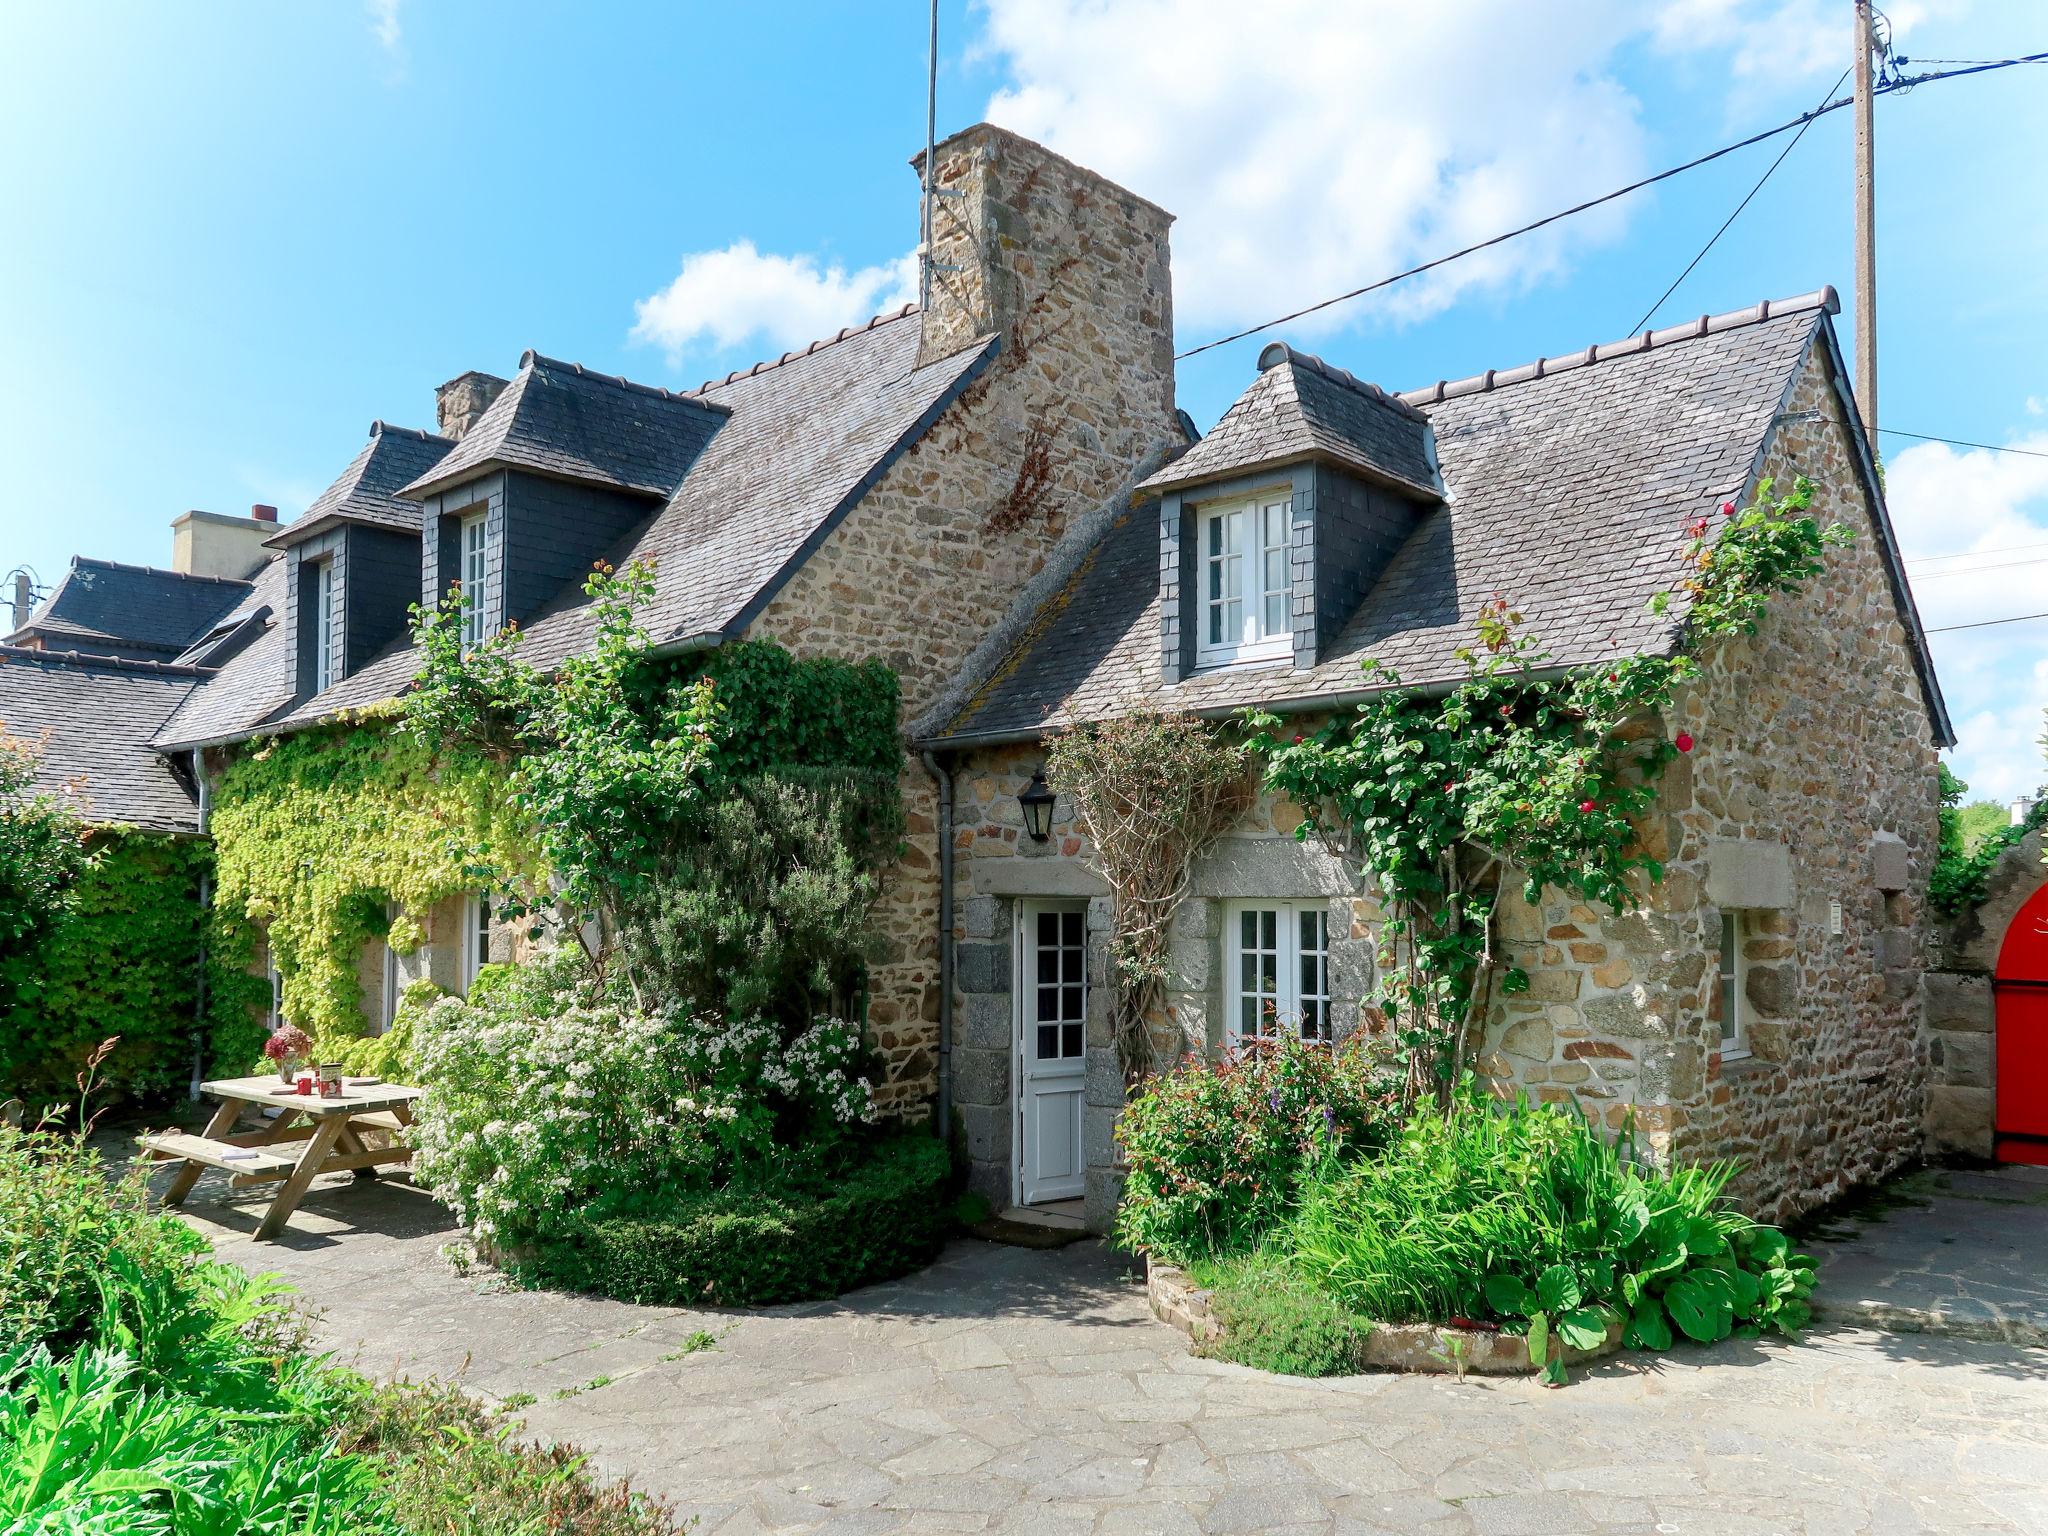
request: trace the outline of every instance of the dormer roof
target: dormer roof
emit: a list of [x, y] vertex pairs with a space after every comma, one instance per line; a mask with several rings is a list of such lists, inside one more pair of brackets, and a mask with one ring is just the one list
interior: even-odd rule
[[1332, 461], [1365, 477], [1428, 503], [1441, 499], [1442, 489], [1429, 417], [1415, 406], [1316, 357], [1276, 341], [1259, 354], [1259, 376], [1203, 440], [1142, 483], [1140, 491], [1168, 491], [1312, 459]]
[[351, 522], [406, 532], [418, 532], [421, 514], [419, 504], [398, 494], [402, 487], [433, 469], [455, 445], [452, 441], [418, 429], [394, 427], [378, 420], [372, 423], [368, 440], [340, 476], [308, 508], [306, 512], [264, 543], [270, 548], [284, 548], [313, 536], [338, 523]]
[[728, 408], [702, 399], [591, 370], [527, 351], [513, 380], [443, 459], [400, 489], [400, 494], [415, 501], [495, 467], [522, 469], [545, 476], [667, 499], [729, 413]]

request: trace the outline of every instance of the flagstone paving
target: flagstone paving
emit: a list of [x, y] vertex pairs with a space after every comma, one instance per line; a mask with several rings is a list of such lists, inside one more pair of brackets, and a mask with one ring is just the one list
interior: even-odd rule
[[518, 1408], [533, 1435], [579, 1443], [602, 1469], [673, 1500], [708, 1533], [1048, 1533], [1427, 1532], [1450, 1536], [1555, 1536], [1571, 1532], [1742, 1533], [2048, 1532], [2048, 1350], [1844, 1326], [1804, 1342], [1739, 1343], [1602, 1365], [1555, 1392], [1521, 1379], [1470, 1383], [1396, 1375], [1295, 1382], [1189, 1356], [1179, 1335], [1149, 1319], [1131, 1266], [1096, 1242], [1044, 1252], [957, 1241], [929, 1271], [832, 1302], [746, 1314], [663, 1308], [509, 1289], [486, 1274], [460, 1274], [440, 1253], [457, 1235], [442, 1212], [403, 1180], [316, 1185], [282, 1244], [248, 1242], [262, 1203], [202, 1186], [187, 1215], [235, 1263], [281, 1272], [321, 1309], [322, 1341], [374, 1373], [447, 1376]]

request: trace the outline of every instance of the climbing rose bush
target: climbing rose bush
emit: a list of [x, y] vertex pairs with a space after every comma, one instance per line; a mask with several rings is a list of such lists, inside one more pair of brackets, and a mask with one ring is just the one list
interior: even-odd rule
[[871, 1090], [860, 1073], [865, 1053], [855, 1025], [823, 1019], [785, 1044], [778, 1027], [758, 1020], [723, 1021], [679, 1012], [642, 1013], [571, 993], [534, 1008], [531, 988], [479, 986], [473, 999], [439, 998], [416, 1023], [414, 1052], [427, 1092], [417, 1108], [415, 1175], [468, 1223], [479, 1241], [511, 1249], [564, 1234], [570, 1225], [622, 1215], [715, 1186], [780, 1159], [786, 1148], [826, 1146], [874, 1118]]

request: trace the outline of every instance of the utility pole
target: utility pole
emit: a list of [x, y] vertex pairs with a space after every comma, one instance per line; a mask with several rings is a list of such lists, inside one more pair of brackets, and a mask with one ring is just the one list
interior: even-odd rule
[[1855, 341], [1855, 395], [1866, 431], [1874, 447], [1878, 429], [1877, 394], [1877, 344], [1875, 283], [1873, 62], [1875, 51], [1871, 0], [1854, 0], [1855, 22], [1854, 89], [1855, 147], [1855, 246], [1854, 263]]

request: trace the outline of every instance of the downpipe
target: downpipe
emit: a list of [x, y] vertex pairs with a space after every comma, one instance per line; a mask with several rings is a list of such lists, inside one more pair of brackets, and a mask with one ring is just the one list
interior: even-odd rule
[[940, 1140], [950, 1146], [952, 1098], [951, 1079], [954, 973], [954, 852], [953, 844], [954, 782], [951, 774], [930, 750], [919, 754], [922, 765], [938, 789], [938, 859], [939, 869], [938, 942], [940, 990], [936, 1127]]
[[[209, 914], [213, 901], [211, 871], [208, 867], [199, 876], [198, 902], [200, 913], [198, 932], [194, 1047], [187, 1098], [195, 1103], [200, 1100], [204, 1069], [208, 999], [207, 991]], [[197, 831], [202, 840], [209, 835], [210, 796], [204, 761], [204, 748], [194, 748], [191, 755], [197, 802]]]

